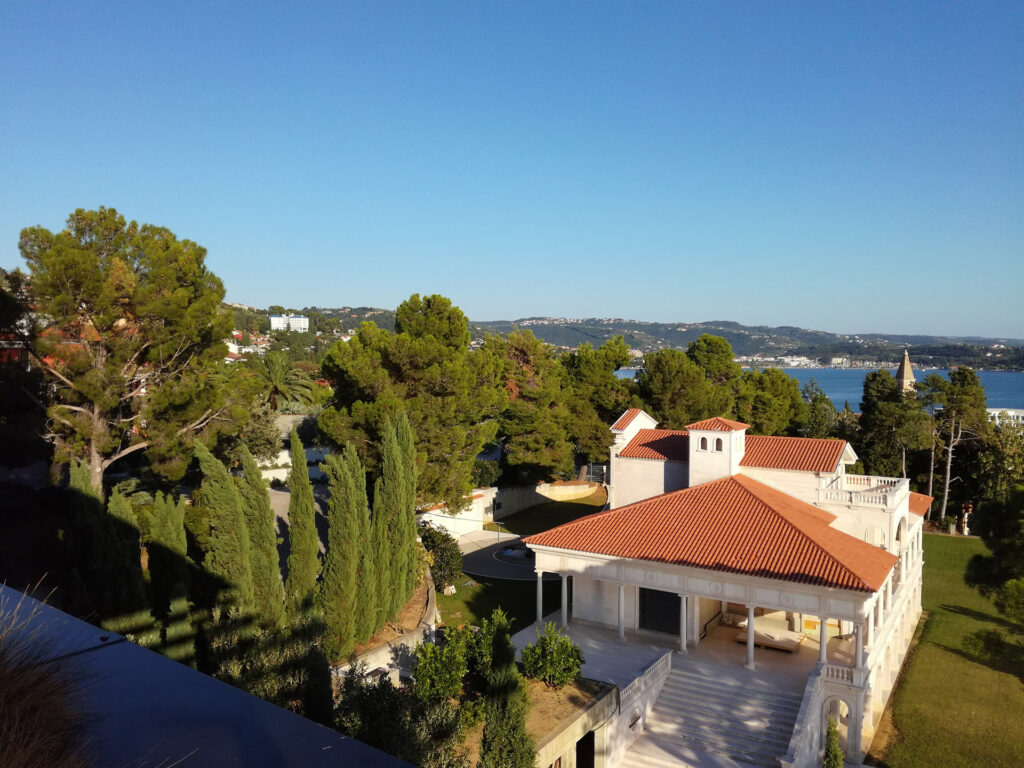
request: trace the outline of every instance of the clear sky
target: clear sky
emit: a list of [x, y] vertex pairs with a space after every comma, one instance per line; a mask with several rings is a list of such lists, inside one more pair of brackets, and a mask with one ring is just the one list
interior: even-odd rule
[[6, 0], [0, 4], [0, 267], [19, 266], [18, 232], [31, 224], [58, 230], [75, 207], [113, 206], [129, 218], [161, 225], [208, 248], [208, 264], [226, 283], [228, 299], [263, 306], [395, 306], [413, 292], [446, 294], [474, 320], [538, 315], [626, 317], [656, 321], [729, 319], [751, 324], [786, 324], [843, 332], [901, 332], [1024, 337], [1024, 5], [1020, 2], [859, 2], [841, 3], [532, 2], [186, 3], [64, 3]]

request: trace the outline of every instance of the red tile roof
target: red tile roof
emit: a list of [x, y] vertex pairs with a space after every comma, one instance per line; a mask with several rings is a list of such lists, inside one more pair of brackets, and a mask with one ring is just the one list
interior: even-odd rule
[[642, 412], [642, 409], [636, 408], [630, 408], [621, 415], [611, 427], [612, 430], [623, 430], [632, 422], [634, 418]]
[[687, 425], [686, 429], [690, 430], [713, 431], [735, 431], [749, 429], [749, 425], [744, 423], [727, 419], [720, 417], [714, 417]]
[[579, 519], [523, 540], [530, 545], [594, 553], [614, 557], [651, 561], [844, 589], [871, 592], [879, 590], [898, 558], [878, 547], [829, 527], [835, 516], [748, 477], [737, 475], [677, 491]]
[[740, 463], [740, 467], [749, 467], [803, 471], [832, 472], [836, 470], [846, 448], [846, 441], [837, 439], [805, 438], [747, 435], [745, 441], [745, 454]]
[[925, 516], [934, 498], [931, 496], [910, 491], [909, 496], [909, 511], [921, 517]]
[[684, 430], [641, 429], [618, 455], [625, 458], [632, 458], [681, 461], [688, 461], [688, 433]]

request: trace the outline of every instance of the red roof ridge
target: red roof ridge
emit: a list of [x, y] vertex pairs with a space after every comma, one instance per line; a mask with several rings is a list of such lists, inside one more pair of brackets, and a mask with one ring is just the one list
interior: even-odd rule
[[[735, 475], [671, 492], [591, 515], [522, 539], [527, 544], [657, 562], [666, 562], [709, 570], [745, 573], [775, 579], [869, 592], [880, 589], [898, 557], [830, 526], [836, 516], [753, 478]], [[644, 525], [645, 518], [661, 528], [663, 535], [655, 536]]]
[[711, 431], [736, 431], [749, 429], [750, 425], [737, 421], [727, 419], [717, 416], [686, 425], [686, 429], [690, 430]]
[[623, 430], [643, 411], [639, 408], [629, 408], [621, 415], [611, 427], [612, 430]]

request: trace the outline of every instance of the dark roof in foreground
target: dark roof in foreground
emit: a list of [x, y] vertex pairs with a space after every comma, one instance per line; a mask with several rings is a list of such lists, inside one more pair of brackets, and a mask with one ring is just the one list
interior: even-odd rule
[[[20, 616], [35, 613], [27, 628], [48, 644], [50, 657], [67, 665], [68, 672], [82, 681], [82, 705], [92, 720], [87, 731], [96, 765], [135, 768], [154, 766], [217, 767], [227, 766], [305, 768], [312, 766], [343, 766], [347, 768], [411, 768], [409, 764], [141, 647], [114, 633], [106, 632], [27, 596], [22, 603]], [[11, 612], [23, 595], [17, 591], [0, 585], [0, 616]]]

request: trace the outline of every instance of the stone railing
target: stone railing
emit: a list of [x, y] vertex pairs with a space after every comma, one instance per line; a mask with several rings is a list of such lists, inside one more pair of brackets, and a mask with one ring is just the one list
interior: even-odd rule
[[815, 669], [809, 676], [786, 754], [780, 761], [782, 768], [809, 768], [820, 765], [821, 733], [821, 714], [824, 696], [825, 674], [826, 665], [819, 663]]
[[893, 511], [909, 498], [909, 480], [874, 476], [844, 475], [825, 488], [817, 490], [817, 504], [839, 504], [847, 506], [864, 506], [881, 507], [889, 511]]
[[910, 599], [914, 591], [913, 587], [919, 581], [923, 563], [917, 562], [902, 570], [902, 577], [898, 586], [893, 593], [892, 606], [885, 613], [884, 625], [875, 633], [872, 643], [866, 653], [865, 668], [872, 669], [881, 663], [884, 657], [883, 653], [876, 653], [876, 649], [882, 651], [890, 644], [891, 638], [897, 627], [899, 617], [905, 609], [905, 605]]
[[637, 698], [661, 677], [667, 676], [670, 670], [672, 652], [665, 653], [650, 665], [635, 679], [621, 690], [619, 701], [620, 712]]
[[868, 671], [864, 668], [856, 668], [844, 665], [826, 663], [824, 666], [824, 676], [826, 680], [843, 684], [859, 687], [863, 687], [866, 677]]

